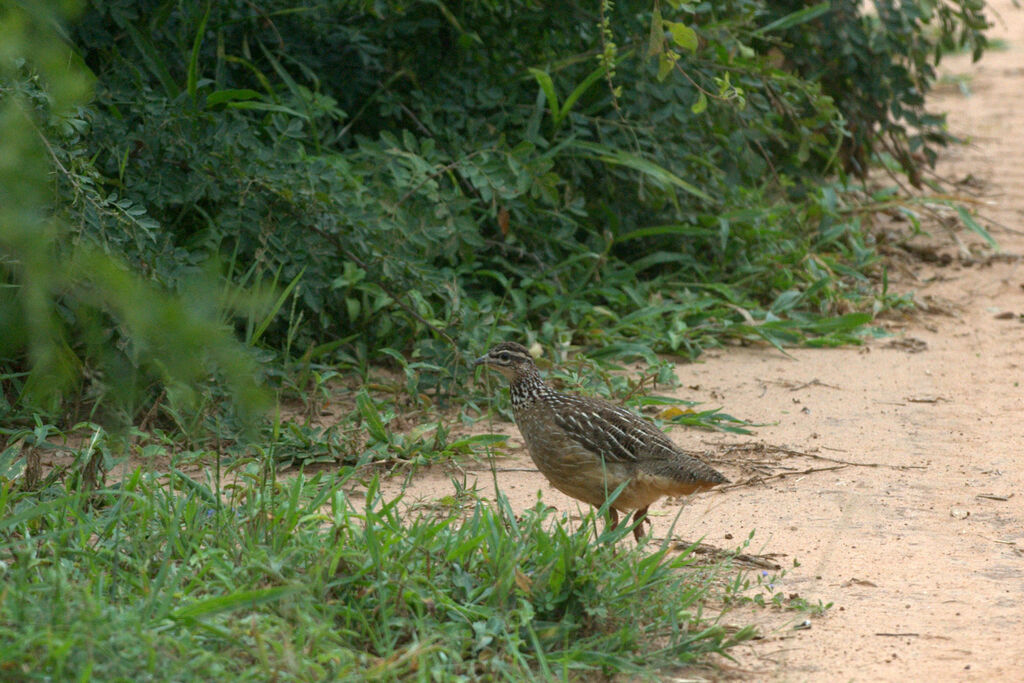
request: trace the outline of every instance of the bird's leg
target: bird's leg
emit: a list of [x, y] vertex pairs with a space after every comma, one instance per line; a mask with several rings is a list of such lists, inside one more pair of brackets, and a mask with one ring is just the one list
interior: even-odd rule
[[633, 522], [635, 525], [633, 531], [635, 539], [639, 544], [644, 534], [643, 528], [645, 522], [653, 528], [653, 525], [646, 515], [648, 508], [644, 506], [644, 508], [637, 510], [633, 517]]

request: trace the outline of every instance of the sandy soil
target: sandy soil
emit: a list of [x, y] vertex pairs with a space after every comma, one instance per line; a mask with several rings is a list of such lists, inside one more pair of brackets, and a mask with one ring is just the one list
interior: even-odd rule
[[[764, 425], [746, 437], [676, 429], [672, 435], [681, 446], [703, 451], [735, 481], [745, 482], [758, 472], [785, 476], [696, 496], [686, 504], [673, 535], [732, 549], [753, 530], [753, 551], [776, 554], [787, 572], [778, 589], [835, 605], [806, 629], [793, 630], [793, 622], [806, 614], [763, 612], [765, 637], [733, 650], [739, 662], [698, 675], [756, 680], [828, 681], [923, 680], [1024, 680], [1024, 337], [1024, 208], [1024, 13], [1004, 0], [992, 3], [1000, 14], [993, 35], [1006, 41], [1009, 49], [990, 53], [976, 66], [967, 57], [944, 60], [940, 72], [967, 78], [969, 97], [952, 85], [940, 88], [931, 107], [949, 112], [950, 128], [973, 144], [947, 152], [938, 173], [950, 179], [965, 179], [963, 198], [976, 198], [982, 214], [1004, 226], [993, 230], [1002, 256], [977, 259], [953, 244], [949, 266], [916, 262], [897, 275], [896, 290], [913, 292], [932, 312], [885, 324], [892, 334], [859, 348], [791, 350], [789, 357], [769, 348], [730, 348], [706, 354], [698, 364], [679, 366], [680, 396]], [[512, 435], [513, 459], [500, 462], [499, 486], [516, 506], [532, 506], [540, 490], [545, 502], [575, 514], [579, 505], [552, 489], [532, 467], [511, 424], [495, 424], [494, 428]], [[436, 471], [418, 475], [405, 500], [430, 499], [453, 493], [448, 473]], [[663, 501], [651, 508], [656, 536], [666, 535], [681, 503]], [[485, 495], [492, 491], [490, 470], [466, 473]], [[751, 444], [769, 446], [766, 452], [735, 447]]]

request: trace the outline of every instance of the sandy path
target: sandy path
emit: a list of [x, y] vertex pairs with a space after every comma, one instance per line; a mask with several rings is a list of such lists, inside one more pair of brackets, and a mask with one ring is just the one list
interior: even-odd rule
[[[682, 368], [681, 376], [719, 394], [730, 411], [753, 420], [778, 421], [778, 425], [757, 431], [757, 439], [846, 460], [915, 467], [921, 469], [852, 468], [706, 497], [710, 510], [692, 526], [712, 540], [720, 533], [755, 528], [763, 548], [799, 559], [803, 566], [790, 570], [781, 589], [836, 603], [810, 630], [778, 634], [745, 650], [740, 664], [757, 678], [788, 680], [1024, 680], [1024, 323], [1024, 261], [1016, 259], [968, 268], [919, 267], [916, 283], [905, 278], [900, 286], [951, 304], [953, 316], [935, 316], [907, 325], [904, 334], [928, 343], [919, 354], [891, 348], [882, 340], [863, 349], [795, 350], [793, 362], [767, 350], [731, 350], [693, 368]], [[951, 91], [933, 100], [933, 108], [948, 110], [951, 129], [974, 143], [946, 154], [940, 172], [949, 177], [982, 178], [989, 205], [981, 213], [1018, 232], [1024, 223], [1024, 16], [1007, 2], [995, 2], [1004, 22], [993, 33], [1007, 41], [1009, 50], [989, 53], [978, 66], [960, 58], [943, 61], [943, 73], [970, 74], [970, 98]], [[1024, 254], [1022, 234], [996, 230], [1004, 254]], [[792, 390], [814, 380], [827, 384]]]
[[[767, 614], [765, 639], [737, 648], [738, 666], [726, 663], [722, 675], [754, 680], [955, 680], [1024, 680], [1024, 323], [1024, 261], [1012, 258], [972, 267], [917, 265], [896, 286], [947, 304], [947, 312], [891, 326], [896, 339], [919, 339], [928, 346], [918, 353], [883, 338], [862, 348], [792, 350], [790, 358], [768, 348], [733, 348], [706, 354], [699, 363], [678, 368], [683, 387], [677, 395], [758, 423], [772, 423], [748, 437], [677, 430], [671, 436], [683, 446], [722, 454], [717, 463], [735, 480], [748, 478], [751, 453], [729, 452], [725, 446], [755, 442], [878, 467], [848, 467], [697, 496], [687, 505], [675, 530], [675, 536], [729, 548], [755, 530], [754, 551], [781, 554], [788, 571], [778, 588], [835, 605], [806, 630], [793, 631], [789, 621], [805, 614]], [[985, 215], [1017, 231], [1024, 227], [1024, 15], [1005, 0], [994, 3], [1004, 21], [992, 33], [1008, 42], [1009, 50], [989, 53], [978, 66], [961, 57], [942, 62], [943, 73], [972, 74], [970, 98], [949, 87], [933, 100], [933, 109], [949, 110], [951, 130], [974, 140], [972, 146], [947, 152], [940, 173], [948, 177], [973, 176], [984, 181]], [[515, 505], [530, 506], [541, 489], [545, 501], [564, 511], [578, 506], [549, 487], [536, 472], [501, 472], [499, 483]], [[417, 479], [408, 497], [451, 494], [447, 475], [435, 471]], [[656, 536], [665, 535], [679, 503], [660, 502], [653, 509]], [[1023, 234], [994, 231], [1005, 255], [1024, 254]], [[835, 463], [788, 456], [770, 467], [821, 468]], [[477, 477], [481, 493], [491, 489], [489, 472]], [[504, 469], [529, 466], [524, 456], [518, 463], [502, 462]], [[511, 444], [521, 444], [511, 425], [494, 425], [514, 435]]]

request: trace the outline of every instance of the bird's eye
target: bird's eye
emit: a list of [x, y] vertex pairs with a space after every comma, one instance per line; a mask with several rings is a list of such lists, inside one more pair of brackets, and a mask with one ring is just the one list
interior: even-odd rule
[[499, 355], [499, 359], [503, 362], [509, 362], [510, 360], [510, 354], [507, 352], [503, 352]]

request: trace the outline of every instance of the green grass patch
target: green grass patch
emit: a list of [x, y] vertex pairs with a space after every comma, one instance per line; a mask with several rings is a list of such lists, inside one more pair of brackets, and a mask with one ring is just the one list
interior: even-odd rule
[[716, 568], [696, 568], [688, 555], [670, 556], [666, 549], [614, 547], [627, 528], [594, 537], [592, 516], [570, 531], [541, 504], [517, 517], [502, 497], [496, 504], [476, 499], [441, 512], [411, 513], [399, 500], [384, 500], [373, 482], [363, 495], [349, 495], [346, 477], [330, 475], [276, 479], [272, 468], [252, 466], [233, 472], [220, 497], [211, 483], [135, 470], [117, 485], [83, 494], [57, 485], [32, 493], [17, 491], [18, 479], [6, 479], [0, 487], [0, 566], [5, 588], [0, 595], [0, 655], [4, 675], [26, 680], [155, 679], [310, 680], [481, 677], [508, 679], [567, 677], [592, 673], [640, 672], [695, 661], [752, 636], [750, 629], [729, 633], [702, 605], [716, 583]]

